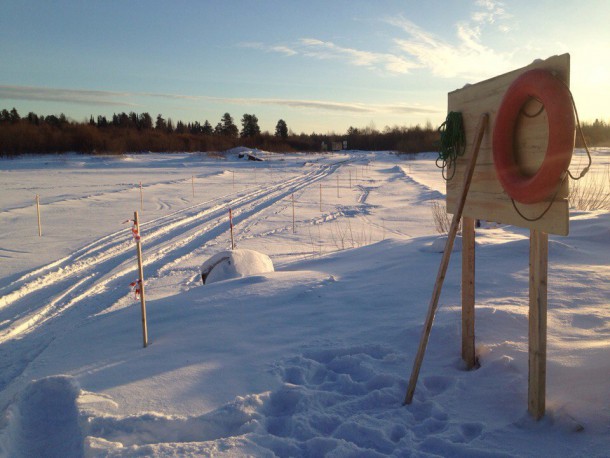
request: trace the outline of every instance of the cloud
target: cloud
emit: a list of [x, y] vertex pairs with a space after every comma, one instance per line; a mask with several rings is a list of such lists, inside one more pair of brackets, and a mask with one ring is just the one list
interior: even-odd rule
[[224, 98], [214, 98], [214, 100], [227, 103], [240, 104], [263, 105], [273, 105], [286, 106], [294, 108], [302, 108], [329, 111], [335, 111], [357, 113], [408, 113], [431, 114], [438, 113], [442, 111], [436, 108], [417, 105], [397, 104], [368, 104], [356, 102], [341, 102], [310, 100], [288, 99], [272, 99], [254, 98], [242, 99], [234, 98], [230, 99]]
[[[143, 99], [150, 98], [159, 98], [171, 100], [199, 103], [203, 101], [237, 105], [272, 105], [332, 112], [359, 113], [412, 113], [428, 114], [440, 112], [436, 108], [417, 105], [395, 104], [369, 104], [358, 102], [344, 102], [294, 99], [252, 98], [232, 98], [195, 95], [101, 91], [45, 88], [39, 87], [0, 85], [0, 98], [11, 99], [100, 105], [133, 107], [144, 106]], [[142, 103], [134, 103], [133, 100], [137, 100]]]
[[412, 69], [418, 67], [416, 63], [399, 55], [388, 53], [377, 53], [339, 46], [332, 42], [327, 42], [312, 38], [304, 38], [299, 41], [304, 47], [303, 54], [309, 57], [321, 59], [328, 59], [343, 60], [352, 65], [366, 67], [370, 69], [383, 69], [392, 73], [404, 74], [409, 72]]
[[413, 58], [421, 67], [428, 68], [436, 76], [447, 78], [457, 77], [474, 78], [486, 77], [511, 68], [512, 53], [506, 53], [498, 52], [484, 44], [483, 37], [483, 28], [492, 24], [499, 30], [508, 31], [508, 26], [495, 24], [498, 20], [511, 17], [505, 11], [502, 3], [490, 0], [480, 0], [476, 2], [478, 8], [471, 15], [469, 20], [456, 23], [456, 39], [449, 42], [442, 39], [431, 33], [424, 30], [404, 17], [397, 17], [386, 19], [387, 23], [401, 29], [408, 34], [408, 38], [395, 38], [394, 41], [401, 50]]
[[0, 99], [40, 101], [60, 102], [90, 105], [129, 106], [138, 106], [136, 104], [123, 99], [130, 97], [129, 93], [105, 91], [64, 89], [24, 86], [0, 85]]
[[340, 46], [332, 42], [324, 41], [314, 38], [302, 38], [290, 46], [281, 44], [275, 45], [269, 45], [259, 42], [241, 42], [238, 46], [270, 53], [278, 53], [288, 57], [299, 55], [310, 58], [325, 60], [343, 61], [351, 65], [379, 71], [383, 71], [395, 74], [405, 74], [419, 66], [416, 62], [403, 56], [390, 53], [379, 53]]
[[299, 53], [297, 51], [285, 45], [278, 45], [270, 46], [260, 42], [243, 42], [238, 44], [239, 48], [240, 47], [252, 49], [258, 50], [266, 52], [273, 52], [282, 54], [286, 56], [293, 56]]

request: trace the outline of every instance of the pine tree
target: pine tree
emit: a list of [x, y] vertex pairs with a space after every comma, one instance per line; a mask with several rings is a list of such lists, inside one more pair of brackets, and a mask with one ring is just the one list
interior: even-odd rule
[[287, 138], [288, 134], [288, 128], [286, 122], [282, 119], [281, 119], [277, 122], [275, 130], [275, 135], [276, 137], [280, 137], [284, 139]]
[[210, 136], [214, 134], [214, 131], [210, 123], [206, 120], [203, 125], [202, 130], [202, 134], [206, 135], [210, 135]]
[[244, 114], [241, 121], [242, 125], [241, 137], [245, 138], [249, 137], [253, 137], [260, 134], [260, 128], [258, 124], [258, 120], [256, 116], [248, 114]]
[[165, 120], [160, 113], [157, 117], [156, 119], [155, 128], [157, 130], [165, 130], [167, 129], [167, 125]]
[[221, 131], [222, 135], [234, 138], [238, 137], [238, 127], [234, 124], [233, 119], [228, 112], [223, 115], [221, 119]]

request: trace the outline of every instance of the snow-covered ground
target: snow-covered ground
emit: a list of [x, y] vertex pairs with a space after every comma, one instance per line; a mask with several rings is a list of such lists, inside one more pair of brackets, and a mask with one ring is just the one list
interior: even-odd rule
[[[265, 162], [244, 161], [232, 153], [225, 160], [196, 154], [155, 154], [112, 156], [29, 156], [0, 162], [0, 412], [0, 455], [13, 457], [62, 456], [610, 456], [610, 211], [572, 212], [570, 237], [550, 237], [547, 391], [547, 415], [537, 423], [527, 415], [527, 359], [528, 231], [508, 226], [477, 228], [477, 351], [481, 368], [466, 372], [460, 360], [460, 255], [453, 256], [412, 405], [401, 406], [440, 260], [430, 203], [444, 198], [444, 185], [432, 153], [408, 160], [389, 153], [356, 152], [282, 155], [258, 152]], [[232, 208], [236, 247], [263, 252], [272, 258], [276, 271], [201, 286], [200, 266], [211, 256], [230, 247], [228, 208]], [[140, 213], [150, 346], [142, 348], [140, 307], [128, 285], [137, 279], [135, 246], [128, 222], [136, 209]], [[610, 149], [599, 149], [594, 154], [595, 173], [604, 173], [610, 158]], [[35, 195], [40, 194], [42, 237], [38, 237]]]

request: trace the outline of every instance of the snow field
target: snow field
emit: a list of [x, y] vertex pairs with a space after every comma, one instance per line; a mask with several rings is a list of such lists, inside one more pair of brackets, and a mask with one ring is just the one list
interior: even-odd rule
[[[21, 213], [28, 203], [19, 196], [31, 182], [21, 181], [36, 160], [1, 161], [0, 171], [11, 185], [2, 219], [23, 228], [0, 233], [2, 263], [0, 324], [1, 402], [5, 416], [0, 435], [0, 454], [13, 456], [175, 456], [604, 456], [610, 447], [610, 390], [608, 383], [610, 342], [609, 283], [610, 213], [602, 211], [573, 213], [570, 237], [550, 237], [547, 417], [536, 423], [527, 416], [527, 331], [528, 233], [524, 229], [491, 225], [477, 231], [477, 351], [482, 367], [466, 372], [460, 362], [459, 255], [452, 258], [413, 404], [401, 406], [439, 262], [439, 237], [434, 231], [429, 202], [443, 198], [444, 185], [431, 155], [408, 161], [386, 153], [349, 152], [342, 155], [281, 155], [266, 163], [241, 162], [232, 157], [222, 162], [186, 155], [146, 155], [120, 160], [81, 157], [81, 165], [70, 160], [37, 171], [63, 215], [40, 240], [25, 231], [30, 213]], [[228, 246], [228, 206], [235, 210], [237, 246], [270, 254], [278, 271], [200, 286], [199, 269], [204, 260]], [[150, 347], [141, 349], [139, 308], [126, 286], [135, 276], [135, 251], [127, 225], [119, 226], [139, 204], [139, 187], [121, 187], [118, 171], [126, 175], [149, 174], [142, 228], [147, 286]], [[90, 175], [108, 188], [100, 194], [95, 224], [82, 225], [67, 217], [86, 211]], [[191, 175], [211, 184], [202, 201], [192, 200]], [[292, 193], [297, 203], [296, 234], [292, 232]], [[249, 178], [232, 189], [233, 171]], [[323, 183], [323, 211], [319, 209], [319, 182]]]

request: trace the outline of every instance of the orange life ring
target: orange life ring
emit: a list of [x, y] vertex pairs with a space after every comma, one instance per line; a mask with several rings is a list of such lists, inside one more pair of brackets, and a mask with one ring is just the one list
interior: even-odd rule
[[[548, 71], [537, 69], [522, 74], [510, 86], [504, 96], [496, 116], [493, 134], [493, 156], [496, 173], [501, 184], [508, 195], [517, 202], [528, 204], [544, 201], [556, 191], [561, 182], [563, 173], [568, 169], [574, 145], [575, 123], [571, 96], [568, 87]], [[530, 98], [536, 98], [542, 103], [547, 113], [548, 123], [548, 145], [542, 165], [534, 175], [526, 175], [522, 173], [515, 159], [513, 142], [516, 123], [522, 107]]]

